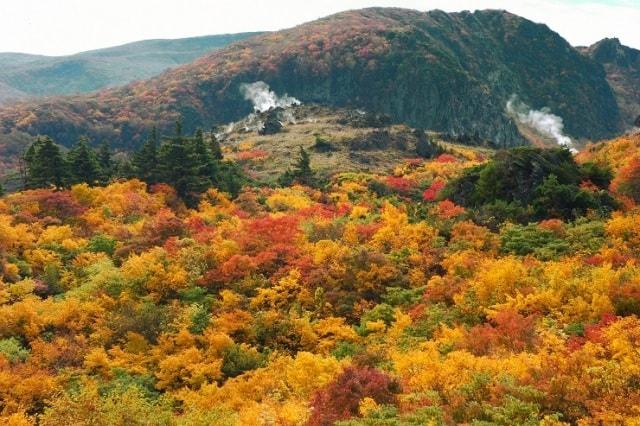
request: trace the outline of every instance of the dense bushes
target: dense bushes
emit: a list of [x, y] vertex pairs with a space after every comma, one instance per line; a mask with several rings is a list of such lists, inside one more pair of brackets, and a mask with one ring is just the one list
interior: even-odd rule
[[529, 147], [524, 147], [501, 152], [490, 162], [473, 168], [449, 184], [442, 192], [441, 198], [448, 198], [459, 204], [476, 210], [476, 217], [483, 223], [494, 225], [508, 219], [518, 222], [525, 223], [529, 221], [555, 218], [570, 220], [584, 215], [591, 211], [601, 215], [606, 215], [615, 208], [616, 203], [606, 190], [611, 180], [611, 173], [604, 169], [593, 164], [578, 165], [568, 150], [559, 148], [547, 150]]

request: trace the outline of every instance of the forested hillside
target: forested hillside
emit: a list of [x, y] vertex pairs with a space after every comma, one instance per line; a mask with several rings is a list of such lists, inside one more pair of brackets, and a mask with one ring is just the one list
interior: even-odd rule
[[[107, 424], [210, 425], [310, 425], [539, 424], [552, 425], [637, 423], [640, 310], [640, 220], [637, 195], [626, 188], [636, 188], [638, 135], [590, 148], [575, 159], [566, 150], [517, 149], [491, 157], [475, 149], [451, 145], [420, 158], [406, 159], [388, 173], [342, 172], [323, 182], [317, 178], [315, 154], [299, 151], [277, 187], [246, 185], [233, 198], [212, 186], [183, 193], [147, 174], [106, 184], [61, 181], [58, 190], [36, 188], [0, 198], [0, 416], [11, 425]], [[221, 161], [213, 142], [201, 146], [198, 135], [186, 137], [177, 128], [175, 136], [162, 140], [158, 153], [181, 150], [192, 159], [201, 157]], [[78, 145], [68, 154], [73, 161], [91, 157], [88, 146]], [[153, 138], [135, 155], [151, 159]], [[130, 173], [140, 173], [148, 161], [136, 163]], [[475, 184], [474, 198], [458, 197]], [[40, 140], [33, 152], [50, 149]], [[520, 182], [530, 185], [530, 191], [521, 192]]]
[[11, 53], [0, 53], [0, 104], [30, 98], [58, 95], [67, 95], [90, 92], [108, 87], [121, 86], [136, 80], [150, 78], [170, 68], [190, 62], [201, 56], [258, 33], [244, 33], [242, 34], [218, 35], [169, 40], [147, 40], [114, 47], [57, 57]]
[[451, 13], [374, 8], [341, 13], [293, 28], [245, 40], [153, 79], [89, 95], [47, 100], [0, 110], [0, 146], [21, 145], [20, 136], [46, 134], [68, 147], [84, 134], [95, 141], [106, 139], [115, 147], [130, 149], [140, 144], [154, 125], [164, 132], [168, 131], [178, 117], [183, 117], [186, 131], [236, 121], [252, 111], [252, 105], [244, 97], [240, 89], [243, 84], [265, 81], [279, 94], [287, 93], [303, 101], [335, 106], [348, 106], [389, 114], [394, 121], [504, 146], [512, 146], [526, 143], [506, 111], [507, 103], [514, 95], [535, 110], [545, 107], [564, 120], [564, 127], [569, 136], [594, 140], [614, 135], [621, 127], [618, 105], [601, 65], [582, 55], [549, 28], [503, 11], [486, 11]]

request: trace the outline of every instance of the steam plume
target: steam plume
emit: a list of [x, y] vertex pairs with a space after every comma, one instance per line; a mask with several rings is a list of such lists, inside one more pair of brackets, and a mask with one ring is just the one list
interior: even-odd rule
[[516, 95], [512, 95], [507, 103], [506, 108], [507, 112], [514, 117], [521, 123], [535, 129], [544, 136], [554, 139], [558, 145], [566, 147], [573, 152], [577, 152], [574, 146], [571, 138], [564, 134], [564, 125], [562, 117], [552, 114], [550, 109], [546, 107], [539, 110], [533, 110], [526, 104], [520, 100]]
[[255, 112], [264, 112], [277, 107], [287, 108], [293, 105], [298, 105], [302, 103], [295, 98], [285, 94], [283, 97], [279, 97], [275, 92], [271, 90], [268, 84], [262, 81], [258, 81], [250, 84], [242, 84], [240, 87], [241, 92], [246, 100], [250, 100], [253, 104]]

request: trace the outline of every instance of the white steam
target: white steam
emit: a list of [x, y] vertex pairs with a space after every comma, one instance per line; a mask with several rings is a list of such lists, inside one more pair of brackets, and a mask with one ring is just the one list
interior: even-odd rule
[[262, 81], [258, 81], [250, 84], [243, 84], [240, 86], [240, 90], [246, 100], [250, 100], [253, 104], [255, 112], [264, 112], [277, 107], [287, 108], [296, 105], [301, 105], [300, 101], [293, 97], [286, 95], [279, 97], [275, 92], [271, 90], [268, 84]]
[[549, 108], [545, 107], [540, 110], [533, 110], [526, 104], [520, 100], [516, 95], [512, 95], [506, 105], [506, 109], [509, 114], [513, 116], [521, 123], [534, 129], [544, 136], [554, 139], [558, 145], [563, 146], [575, 153], [577, 151], [574, 146], [571, 138], [564, 134], [564, 125], [562, 117], [553, 114]]

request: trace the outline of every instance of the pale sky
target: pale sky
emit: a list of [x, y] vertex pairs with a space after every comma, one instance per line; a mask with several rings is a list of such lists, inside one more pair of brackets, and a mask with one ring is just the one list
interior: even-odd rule
[[619, 37], [624, 44], [640, 49], [640, 0], [264, 0], [46, 0], [0, 0], [0, 52], [20, 52], [53, 55], [61, 55], [153, 38], [174, 38], [238, 32], [282, 29], [344, 10], [375, 6], [394, 6], [422, 10], [441, 9], [447, 11], [471, 10], [488, 8], [505, 9], [534, 21], [544, 23], [567, 39], [572, 45], [587, 45], [606, 37]]

